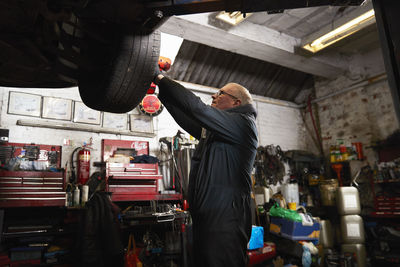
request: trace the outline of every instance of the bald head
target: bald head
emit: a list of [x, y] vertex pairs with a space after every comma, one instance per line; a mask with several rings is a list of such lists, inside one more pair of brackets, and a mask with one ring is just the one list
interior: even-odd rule
[[241, 105], [249, 104], [253, 103], [252, 98], [249, 92], [246, 88], [239, 84], [235, 83], [228, 83], [222, 88], [230, 88], [230, 90], [233, 94], [236, 97], [241, 100]]
[[213, 100], [211, 106], [222, 110], [232, 108], [238, 106], [252, 103], [252, 98], [250, 94], [247, 89], [240, 85], [236, 83], [229, 83], [224, 86], [216, 93], [212, 96]]

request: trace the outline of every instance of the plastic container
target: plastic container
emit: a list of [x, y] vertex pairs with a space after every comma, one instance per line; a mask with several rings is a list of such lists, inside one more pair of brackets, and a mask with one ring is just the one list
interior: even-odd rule
[[331, 180], [327, 180], [321, 181], [320, 188], [321, 195], [322, 205], [327, 206], [335, 206], [336, 204], [336, 193], [338, 186], [338, 181], [335, 179], [329, 179]]
[[82, 187], [81, 194], [82, 192], [81, 197], [81, 202], [83, 206], [88, 200], [89, 189], [88, 185], [83, 185]]
[[341, 240], [343, 244], [361, 244], [365, 242], [365, 236], [364, 232], [363, 219], [358, 215], [346, 215], [341, 217]]
[[80, 204], [80, 191], [78, 187], [77, 186], [73, 192], [73, 205], [75, 206], [79, 206]]
[[268, 203], [273, 194], [272, 189], [267, 187], [262, 186], [260, 187], [255, 187], [254, 192], [255, 190], [255, 200], [257, 205], [263, 205], [264, 203]]
[[271, 216], [270, 219], [271, 220], [270, 225], [270, 233], [292, 240], [307, 240], [318, 241], [320, 234], [320, 226], [319, 222], [313, 220], [313, 225], [308, 226], [301, 223], [303, 222], [297, 222], [293, 221], [283, 218]]
[[321, 228], [320, 232], [320, 236], [319, 243], [320, 244], [324, 247], [322, 248], [333, 248], [334, 244], [334, 239], [332, 226], [329, 220], [321, 220], [320, 223]]
[[285, 183], [287, 184], [283, 184], [282, 187], [281, 192], [282, 190], [282, 195], [284, 196], [286, 203], [296, 203], [296, 206], [300, 205], [299, 204], [299, 188], [297, 183]]
[[357, 265], [357, 267], [366, 267], [366, 252], [365, 245], [363, 244], [345, 244], [341, 245], [341, 252], [345, 254], [348, 253], [355, 254]]
[[339, 215], [357, 215], [361, 213], [361, 209], [359, 195], [358, 189], [354, 187], [339, 187], [337, 190], [336, 197], [336, 201]]

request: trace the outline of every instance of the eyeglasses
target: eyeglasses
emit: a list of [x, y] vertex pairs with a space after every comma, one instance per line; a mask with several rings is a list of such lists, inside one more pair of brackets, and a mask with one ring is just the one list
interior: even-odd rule
[[220, 90], [215, 94], [218, 96], [224, 95], [224, 94], [229, 96], [233, 98], [234, 99], [238, 99], [238, 98], [224, 91]]

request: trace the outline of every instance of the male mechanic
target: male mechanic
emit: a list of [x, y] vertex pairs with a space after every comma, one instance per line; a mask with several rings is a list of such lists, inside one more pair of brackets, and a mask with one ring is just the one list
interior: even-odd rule
[[159, 98], [179, 125], [199, 141], [192, 160], [188, 192], [189, 209], [193, 220], [193, 243], [194, 265], [201, 267], [232, 267], [237, 266], [244, 267], [247, 262], [246, 248], [251, 234], [251, 207], [250, 202], [251, 174], [258, 144], [256, 124], [256, 111], [252, 104], [252, 99], [247, 89], [237, 83], [228, 83], [212, 96], [213, 100], [211, 106], [207, 105], [191, 92], [178, 83], [158, 73], [154, 81], [159, 87]]

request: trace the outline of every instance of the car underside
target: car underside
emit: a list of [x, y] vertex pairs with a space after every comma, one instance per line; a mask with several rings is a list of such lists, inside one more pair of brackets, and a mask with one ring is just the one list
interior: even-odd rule
[[159, 55], [160, 41], [160, 33], [156, 30], [169, 16], [217, 11], [239, 11], [243, 13], [260, 11], [279, 12], [288, 9], [326, 5], [361, 5], [364, 0], [208, 0], [199, 1], [189, 0], [161, 1], [141, 0], [18, 0], [0, 0], [0, 86], [39, 88], [61, 88], [78, 86], [82, 100], [89, 107], [98, 110], [119, 113], [127, 112], [136, 107], [146, 93], [152, 80]]

